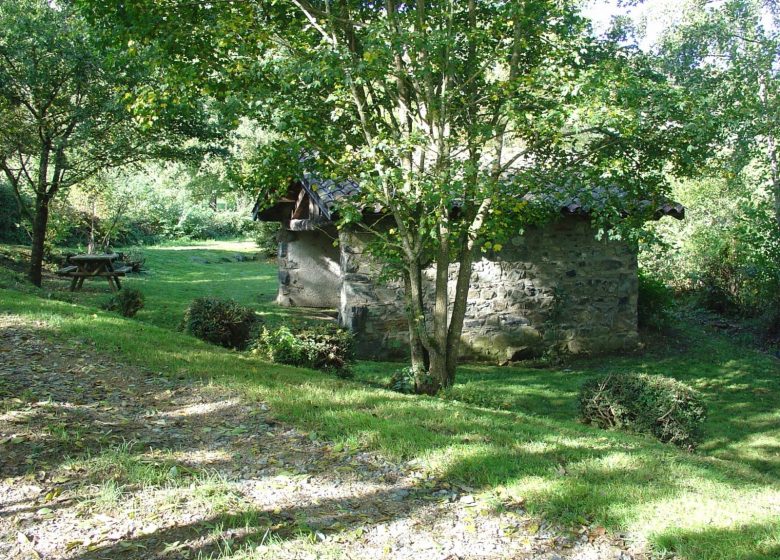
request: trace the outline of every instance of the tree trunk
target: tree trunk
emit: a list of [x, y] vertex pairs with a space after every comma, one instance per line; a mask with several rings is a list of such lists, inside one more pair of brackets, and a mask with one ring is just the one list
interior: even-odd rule
[[440, 208], [439, 247], [436, 262], [436, 268], [434, 286], [433, 327], [432, 341], [428, 349], [430, 357], [430, 364], [428, 372], [430, 383], [436, 391], [450, 386], [454, 378], [448, 374], [447, 363], [449, 300], [448, 288], [450, 255], [448, 218], [446, 208]]
[[48, 184], [49, 161], [52, 147], [51, 140], [46, 140], [43, 144], [40, 157], [37, 181], [35, 186], [36, 194], [35, 211], [32, 222], [32, 235], [31, 258], [29, 276], [32, 283], [39, 288], [42, 284], [42, 266], [44, 255], [44, 247], [49, 214], [49, 197], [47, 196]]
[[209, 201], [209, 207], [212, 211], [216, 212], [218, 208], [218, 200], [217, 195], [216, 193], [212, 193], [212, 194]]
[[[415, 327], [414, 312], [414, 308], [422, 308], [422, 301], [418, 301], [416, 306], [412, 304], [410, 299], [407, 310], [409, 327], [411, 360], [412, 368], [416, 375], [420, 372], [427, 373], [429, 366], [429, 357], [427, 351], [424, 346], [418, 328]], [[413, 291], [410, 279], [409, 274], [404, 274], [405, 292], [408, 298], [412, 297], [413, 292], [419, 297], [422, 294], [418, 291]], [[421, 279], [418, 279], [417, 284], [421, 285]]]
[[775, 217], [779, 229], [780, 227], [780, 163], [778, 160], [778, 154], [777, 145], [775, 137], [770, 135], [767, 140], [770, 163], [771, 186], [774, 197], [774, 201]]
[[42, 269], [44, 254], [45, 242], [49, 212], [48, 200], [40, 199], [36, 201], [35, 214], [32, 226], [32, 236], [31, 259], [29, 277], [32, 283], [37, 287], [41, 287], [42, 283]]
[[454, 383], [456, 369], [460, 351], [461, 339], [468, 299], [474, 254], [474, 250], [468, 240], [463, 240], [459, 256], [459, 269], [454, 293], [452, 314], [448, 331], [447, 344], [447, 359], [446, 368], [448, 385]]
[[433, 395], [438, 391], [439, 386], [430, 375], [430, 367], [432, 356], [426, 325], [423, 292], [422, 270], [418, 263], [412, 261], [405, 275], [405, 284], [409, 306], [408, 317], [410, 335], [412, 366], [415, 376], [415, 389], [417, 393]]
[[404, 275], [405, 284], [409, 305], [410, 344], [416, 391], [422, 394], [436, 394], [440, 389], [451, 387], [454, 383], [462, 332], [467, 306], [467, 301], [474, 254], [473, 243], [466, 236], [458, 255], [460, 268], [456, 282], [452, 308], [450, 313], [449, 300], [449, 251], [446, 245], [440, 250], [434, 288], [433, 333], [420, 332], [426, 328], [426, 320], [420, 318], [425, 312], [423, 297], [424, 290], [421, 267], [417, 265], [410, 267], [411, 272]]
[[434, 392], [427, 394], [434, 394], [441, 389], [451, 386], [454, 379], [450, 380], [447, 370], [447, 354], [435, 348], [430, 354], [430, 365], [428, 373], [429, 379], [429, 384]]

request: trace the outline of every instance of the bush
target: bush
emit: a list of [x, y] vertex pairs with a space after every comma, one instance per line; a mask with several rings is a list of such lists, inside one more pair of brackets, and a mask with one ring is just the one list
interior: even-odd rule
[[30, 241], [23, 226], [23, 217], [21, 213], [16, 199], [10, 186], [0, 180], [0, 241], [11, 243], [24, 243]]
[[638, 277], [638, 322], [640, 327], [660, 330], [667, 326], [671, 317], [671, 310], [674, 304], [673, 291], [662, 281], [641, 271]]
[[267, 257], [271, 258], [277, 255], [279, 243], [278, 238], [278, 233], [280, 229], [280, 224], [275, 222], [257, 222], [254, 228], [254, 233], [253, 238], [261, 253]]
[[700, 283], [696, 293], [696, 301], [700, 307], [721, 314], [727, 314], [739, 312], [739, 306], [735, 300], [735, 296], [729, 292], [716, 282], [710, 277], [705, 277]]
[[350, 365], [354, 358], [354, 345], [352, 333], [347, 330], [331, 326], [307, 327], [294, 331], [285, 325], [274, 330], [263, 329], [255, 344], [254, 350], [272, 362], [333, 372], [342, 377], [351, 376]]
[[233, 300], [225, 300], [209, 297], [202, 297], [193, 301], [186, 310], [182, 326], [185, 331], [202, 340], [228, 348], [242, 349], [246, 347], [253, 328], [258, 320], [254, 311], [237, 303]]
[[389, 383], [388, 388], [394, 391], [405, 394], [412, 394], [416, 392], [415, 373], [413, 367], [405, 367], [395, 372], [391, 378]]
[[706, 410], [701, 395], [689, 386], [668, 377], [642, 374], [607, 375], [609, 376], [588, 381], [581, 388], [579, 398], [581, 417], [585, 423], [593, 423], [603, 428], [618, 428], [637, 433], [651, 434], [662, 442], [669, 443], [692, 450], [701, 439]]
[[646, 239], [662, 240], [663, 251], [656, 245], [643, 245], [639, 258], [642, 267], [679, 292], [692, 292], [700, 306], [719, 313], [736, 314], [746, 317], [759, 317], [765, 314], [768, 301], [777, 301], [775, 294], [780, 293], [780, 232], [774, 215], [774, 200], [764, 180], [766, 169], [756, 160], [735, 177], [706, 177], [676, 184], [673, 197], [690, 209], [684, 221], [664, 219], [647, 226], [655, 233]]
[[768, 303], [766, 312], [761, 316], [760, 321], [761, 329], [764, 334], [764, 338], [771, 343], [776, 343], [780, 342], [780, 301], [773, 301]]
[[125, 317], [133, 318], [139, 310], [144, 307], [144, 295], [140, 290], [132, 288], [124, 288], [104, 304], [103, 308], [110, 311], [117, 311]]

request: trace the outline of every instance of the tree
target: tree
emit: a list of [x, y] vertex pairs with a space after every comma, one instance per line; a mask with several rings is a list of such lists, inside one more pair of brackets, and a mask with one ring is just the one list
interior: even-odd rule
[[732, 0], [714, 5], [704, 0], [693, 0], [684, 4], [681, 21], [666, 33], [659, 46], [665, 71], [694, 95], [705, 101], [702, 107], [707, 117], [721, 128], [720, 150], [715, 154], [717, 163], [736, 175], [755, 158], [762, 160], [768, 169], [768, 182], [774, 205], [775, 218], [780, 228], [780, 156], [777, 131], [780, 126], [780, 8], [774, 0]]
[[[406, 289], [411, 354], [419, 391], [430, 393], [453, 384], [473, 261], [481, 248], [494, 248], [545, 213], [528, 200], [547, 201], [571, 194], [594, 199], [593, 215], [613, 229], [627, 224], [626, 215], [642, 218], [625, 205], [632, 200], [659, 201], [665, 189], [664, 169], [670, 163], [688, 166], [700, 149], [680, 120], [689, 103], [681, 90], [670, 87], [639, 53], [593, 40], [572, 3], [549, 0], [529, 2], [431, 0], [368, 2], [356, 0], [246, 2], [223, 5], [193, 1], [176, 7], [142, 0], [123, 3], [121, 10], [82, 0], [92, 14], [123, 22], [128, 36], [159, 44], [164, 36], [174, 53], [181, 77], [201, 76], [209, 89], [244, 94], [250, 115], [277, 134], [260, 160], [267, 190], [283, 187], [301, 158], [289, 156], [305, 149], [307, 170], [359, 181], [360, 197], [340, 208], [341, 226], [362, 228], [374, 234], [376, 253], [403, 278]], [[360, 210], [368, 205], [386, 210], [381, 224], [365, 224]], [[186, 36], [159, 21], [196, 29], [198, 49], [186, 48]], [[433, 265], [433, 298], [426, 297], [425, 269]], [[219, 37], [204, 41], [206, 22], [219, 29]], [[209, 60], [220, 60], [220, 71], [205, 72]], [[447, 290], [450, 273], [456, 274], [454, 290]], [[148, 13], [155, 12], [158, 24], [150, 27]]]
[[51, 204], [55, 197], [104, 170], [149, 158], [181, 156], [186, 151], [179, 148], [186, 138], [212, 138], [202, 111], [189, 101], [172, 102], [162, 115], [146, 118], [132, 111], [134, 105], [151, 104], [155, 99], [151, 76], [140, 62], [122, 54], [122, 50], [101, 45], [84, 21], [66, 3], [54, 5], [44, 0], [9, 0], [0, 4], [0, 167], [12, 188], [21, 211], [31, 224], [32, 249], [29, 276], [34, 285], [41, 285], [45, 240]]

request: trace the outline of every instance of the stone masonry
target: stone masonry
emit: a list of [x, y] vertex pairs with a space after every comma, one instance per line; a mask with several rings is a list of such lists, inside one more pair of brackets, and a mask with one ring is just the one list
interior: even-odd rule
[[[464, 357], [504, 362], [537, 356], [550, 348], [574, 354], [598, 353], [631, 348], [637, 343], [637, 262], [635, 252], [621, 241], [598, 240], [587, 218], [570, 216], [541, 228], [533, 228], [514, 238], [498, 253], [488, 253], [474, 264], [462, 340]], [[399, 282], [381, 283], [376, 281], [378, 266], [363, 250], [366, 241], [360, 234], [342, 232], [340, 236], [342, 273], [339, 303], [341, 323], [356, 332], [359, 356], [380, 359], [402, 358], [408, 353], [408, 334], [404, 308], [403, 289]], [[450, 269], [450, 285], [453, 289], [457, 266]], [[426, 272], [432, 280], [432, 269]]]

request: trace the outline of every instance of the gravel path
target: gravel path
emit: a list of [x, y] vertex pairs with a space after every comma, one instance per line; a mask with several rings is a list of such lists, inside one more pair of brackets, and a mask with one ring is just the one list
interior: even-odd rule
[[571, 533], [559, 531], [526, 515], [522, 504], [498, 497], [487, 501], [473, 495], [471, 489], [427, 478], [410, 465], [389, 463], [373, 453], [342, 449], [274, 420], [273, 413], [263, 402], [250, 402], [223, 388], [167, 377], [122, 364], [79, 341], [52, 342], [39, 336], [42, 324], [24, 323], [18, 318], [0, 315], [0, 559], [296, 558], [423, 558], [427, 560], [476, 558], [619, 559], [642, 558], [598, 527]]

